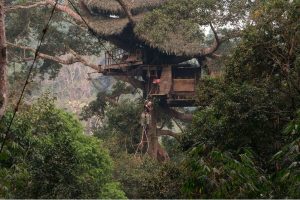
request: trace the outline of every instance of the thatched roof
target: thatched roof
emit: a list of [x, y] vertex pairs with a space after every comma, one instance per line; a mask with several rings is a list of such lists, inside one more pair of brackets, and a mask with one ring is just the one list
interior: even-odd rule
[[151, 47], [159, 49], [160, 51], [169, 55], [172, 55], [192, 57], [196, 54], [200, 53], [201, 52], [203, 47], [200, 39], [190, 39], [181, 33], [177, 32], [169, 32], [162, 41], [158, 42], [153, 40], [147, 33], [141, 34], [138, 35], [138, 37]]
[[[187, 37], [185, 31], [185, 27], [176, 27], [177, 30], [167, 31], [161, 41], [155, 41], [153, 34], [156, 35], [155, 31], [150, 32], [151, 27], [147, 28], [149, 31], [145, 30], [141, 32], [136, 30], [133, 26], [128, 26], [131, 24], [125, 15], [118, 18], [107, 17], [110, 15], [104, 15], [97, 13], [97, 11], [106, 12], [110, 14], [120, 12], [122, 9], [116, 0], [82, 0], [87, 12], [85, 16], [92, 30], [98, 34], [99, 36], [112, 42], [121, 48], [125, 46], [124, 50], [132, 49], [136, 46], [140, 46], [144, 44], [155, 52], [173, 59], [176, 57], [183, 59], [192, 58], [198, 55], [200, 55], [203, 50], [202, 42], [200, 37]], [[123, 0], [130, 6], [131, 10], [139, 8], [147, 7], [147, 5], [156, 6], [161, 5], [162, 2], [166, 2], [166, 0]], [[133, 14], [132, 16], [137, 27], [139, 23], [143, 20], [147, 10], [144, 11], [137, 14]]]
[[[118, 35], [122, 33], [124, 29], [129, 23], [129, 22], [128, 18], [103, 18], [95, 16], [89, 15], [85, 15], [85, 19], [87, 20], [89, 25], [93, 30], [95, 32], [100, 36], [108, 37], [114, 35]], [[142, 20], [144, 15], [142, 14], [134, 16], [133, 15], [133, 19], [138, 22], [138, 21]]]
[[[96, 14], [106, 14], [123, 15], [125, 14], [122, 8], [119, 3], [115, 0], [83, 0], [84, 3], [87, 7], [91, 11]], [[167, 1], [168, 0], [124, 0], [124, 1], [130, 10], [133, 15], [143, 12], [146, 10], [151, 10], [159, 6], [163, 3]]]

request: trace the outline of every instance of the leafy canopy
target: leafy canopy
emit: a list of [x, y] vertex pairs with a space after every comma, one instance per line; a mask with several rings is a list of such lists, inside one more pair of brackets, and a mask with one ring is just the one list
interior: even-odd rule
[[[112, 180], [112, 162], [107, 152], [102, 146], [102, 142], [91, 136], [84, 135], [82, 126], [78, 120], [70, 114], [55, 108], [53, 99], [46, 96], [37, 100], [37, 102], [22, 111], [17, 117], [12, 128], [9, 141], [0, 156], [0, 173], [1, 179], [0, 196], [7, 198], [125, 198], [124, 194], [119, 188], [118, 183]], [[1, 131], [2, 133], [11, 115], [7, 113], [5, 122], [1, 124]]]

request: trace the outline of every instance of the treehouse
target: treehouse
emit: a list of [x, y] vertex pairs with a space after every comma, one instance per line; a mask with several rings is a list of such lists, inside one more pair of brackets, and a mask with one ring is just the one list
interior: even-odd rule
[[105, 53], [105, 64], [101, 68], [101, 72], [106, 75], [115, 76], [125, 76], [138, 78], [143, 81], [143, 89], [146, 96], [160, 99], [162, 103], [167, 103], [169, 106], [180, 107], [194, 106], [195, 89], [201, 73], [201, 67], [190, 64], [175, 64], [171, 65], [163, 64], [144, 64], [142, 53], [141, 51], [137, 51], [131, 54], [119, 49]]
[[159, 98], [165, 103], [166, 103], [170, 106], [179, 107], [184, 107], [193, 106], [195, 102], [194, 100], [196, 85], [199, 79], [200, 73], [200, 68], [191, 66], [191, 65], [186, 64], [184, 65], [170, 65], [159, 67], [153, 70], [150, 74], [151, 75], [148, 81], [149, 85], [148, 91], [150, 96], [154, 97]]
[[[161, 102], [171, 106], [177, 107], [194, 106], [195, 88], [200, 77], [201, 62], [208, 56], [214, 53], [217, 49], [219, 45], [219, 40], [213, 26], [211, 25], [212, 30], [215, 35], [215, 42], [209, 47], [203, 47], [199, 38], [186, 37], [183, 27], [179, 24], [170, 31], [165, 33], [163, 40], [157, 40], [152, 36], [153, 32], [141, 29], [145, 18], [146, 14], [165, 4], [171, 0], [122, 0], [123, 4], [118, 0], [82, 0], [82, 9], [84, 12], [84, 18], [89, 25], [89, 29], [97, 35], [101, 39], [111, 42], [117, 48], [111, 51], [107, 51], [105, 55], [105, 64], [100, 67], [99, 72], [109, 76], [126, 77], [132, 83], [140, 83], [146, 97], [160, 98]], [[194, 66], [185, 62], [195, 58], [200, 62], [200, 66]], [[153, 29], [150, 25], [149, 30]]]

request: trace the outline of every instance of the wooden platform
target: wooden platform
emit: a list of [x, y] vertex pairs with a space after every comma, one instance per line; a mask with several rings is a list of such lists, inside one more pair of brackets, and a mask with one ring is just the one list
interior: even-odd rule
[[193, 99], [168, 99], [167, 101], [167, 105], [171, 107], [192, 107], [196, 106], [196, 101]]
[[136, 62], [129, 62], [123, 63], [113, 64], [101, 66], [102, 71], [103, 70], [118, 69], [126, 68], [134, 66], [142, 65], [143, 63], [142, 61], [138, 61]]

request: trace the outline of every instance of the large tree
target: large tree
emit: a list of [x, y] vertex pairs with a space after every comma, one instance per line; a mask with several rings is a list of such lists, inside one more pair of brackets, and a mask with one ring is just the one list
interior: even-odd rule
[[[89, 27], [97, 36], [112, 43], [119, 48], [123, 49], [128, 52], [134, 52], [137, 48], [143, 52], [143, 64], [150, 65], [178, 64], [196, 58], [202, 67], [208, 57], [214, 57], [221, 44], [230, 37], [234, 37], [239, 31], [238, 23], [247, 23], [247, 11], [251, 6], [251, 2], [245, 1], [240, 2], [216, 1], [164, 1], [160, 0], [150, 1], [140, 1], [136, 2], [128, 1], [87, 1], [83, 0], [82, 5], [84, 16]], [[165, 112], [170, 116], [177, 119], [188, 122], [192, 120], [192, 115], [180, 112], [176, 109], [172, 109], [166, 105], [161, 106], [154, 106], [151, 112], [151, 121], [148, 131], [148, 141], [149, 145], [148, 152], [153, 158], [163, 160], [168, 158], [167, 154], [160, 146], [158, 139], [160, 136], [167, 135], [177, 138], [181, 137], [173, 132], [162, 127], [158, 129], [158, 117], [160, 112]], [[124, 71], [125, 80], [130, 83], [148, 93], [146, 87], [148, 85], [146, 80], [140, 81], [140, 77], [134, 73], [130, 75]], [[212, 38], [208, 39], [205, 35], [203, 27], [211, 28]], [[226, 28], [226, 26], [234, 27], [235, 34]], [[244, 8], [244, 12], [239, 11]]]
[[[247, 9], [251, 6], [251, 2], [245, 1], [240, 2], [214, 1], [153, 1], [149, 2], [145, 1], [134, 2], [128, 1], [83, 1], [70, 5], [67, 0], [62, 4], [57, 5], [56, 10], [62, 11], [56, 14], [55, 21], [48, 30], [48, 34], [55, 35], [56, 39], [47, 38], [38, 56], [43, 59], [38, 68], [40, 72], [50, 72], [56, 74], [61, 64], [71, 64], [75, 62], [81, 62], [101, 73], [102, 69], [96, 64], [92, 64], [80, 55], [99, 53], [103, 46], [97, 45], [96, 40], [86, 36], [86, 27], [99, 38], [110, 42], [118, 47], [130, 52], [137, 47], [141, 47], [146, 53], [145, 62], [149, 64], [177, 63], [196, 58], [202, 66], [207, 57], [215, 57], [215, 53], [223, 42], [230, 37], [232, 32], [223, 27], [229, 25], [236, 29], [238, 23], [246, 23]], [[32, 59], [32, 53], [36, 50], [28, 45], [34, 43], [33, 38], [37, 39], [36, 35], [42, 32], [42, 24], [35, 19], [40, 18], [48, 19], [46, 15], [41, 15], [42, 10], [54, 5], [55, 1], [49, 0], [42, 2], [34, 2], [23, 5], [9, 5], [8, 9], [11, 26], [11, 36], [8, 45], [14, 49], [13, 53], [27, 63]], [[163, 160], [167, 158], [166, 152], [162, 153], [158, 139], [162, 135], [174, 136], [179, 139], [179, 136], [169, 130], [157, 129], [158, 109], [152, 109], [152, 122], [149, 131], [149, 146], [148, 153], [154, 158], [164, 155]], [[163, 111], [175, 118], [185, 121], [191, 121], [192, 116], [164, 106]], [[121, 79], [145, 91], [145, 84], [133, 77], [125, 77]], [[199, 30], [199, 26], [208, 26], [212, 33], [212, 40], [206, 39], [203, 28]], [[14, 23], [19, 17], [29, 16], [26, 21], [16, 30]], [[78, 9], [73, 10], [72, 5], [81, 5], [81, 14], [77, 13]], [[66, 60], [58, 55], [69, 54]], [[76, 37], [63, 37], [67, 34]], [[245, 12], [239, 12], [243, 8]], [[33, 13], [33, 9], [39, 11]]]

